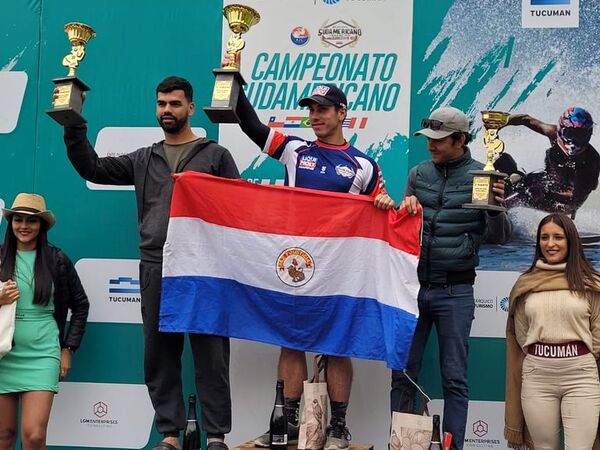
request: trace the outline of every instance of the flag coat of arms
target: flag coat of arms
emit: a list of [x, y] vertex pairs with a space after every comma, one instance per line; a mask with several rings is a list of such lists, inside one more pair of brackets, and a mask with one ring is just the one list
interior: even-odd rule
[[298, 350], [385, 361], [390, 368], [401, 369], [405, 367], [418, 315], [417, 296], [419, 287], [417, 268], [420, 246], [421, 216], [409, 216], [405, 211], [383, 211], [374, 207], [370, 197], [297, 188], [259, 185], [240, 180], [224, 179], [194, 172], [176, 175], [164, 253], [160, 324], [160, 331], [213, 334], [263, 342]]

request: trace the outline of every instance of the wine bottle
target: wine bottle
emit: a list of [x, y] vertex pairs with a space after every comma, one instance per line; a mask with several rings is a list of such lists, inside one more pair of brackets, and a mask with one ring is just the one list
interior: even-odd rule
[[275, 402], [270, 420], [269, 435], [270, 450], [277, 450], [286, 449], [288, 440], [287, 417], [285, 412], [284, 389], [284, 384], [283, 380], [277, 380]]
[[433, 415], [433, 428], [432, 439], [428, 450], [442, 450], [441, 438], [440, 421], [440, 415]]
[[189, 402], [187, 420], [186, 426], [184, 431], [183, 444], [183, 450], [200, 450], [201, 446], [200, 433], [199, 425], [197, 420], [196, 411], [196, 396], [192, 393], [189, 397]]

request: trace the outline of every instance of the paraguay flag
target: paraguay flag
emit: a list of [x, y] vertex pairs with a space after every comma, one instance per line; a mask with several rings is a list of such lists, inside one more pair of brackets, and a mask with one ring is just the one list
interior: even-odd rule
[[404, 369], [418, 316], [417, 297], [419, 284], [416, 271], [420, 249], [421, 216], [410, 216], [403, 210], [382, 211], [373, 206], [371, 197], [279, 186], [256, 185], [242, 180], [224, 179], [194, 172], [188, 172], [176, 176], [164, 254], [160, 325], [160, 331], [213, 334], [270, 343], [292, 349], [386, 361], [389, 368]]

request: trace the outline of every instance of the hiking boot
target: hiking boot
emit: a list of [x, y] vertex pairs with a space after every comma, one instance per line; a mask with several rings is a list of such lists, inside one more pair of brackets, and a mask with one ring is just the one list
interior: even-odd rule
[[347, 427], [343, 424], [338, 423], [327, 428], [327, 438], [325, 443], [324, 450], [339, 450], [348, 449], [351, 439], [351, 435]]
[[[293, 424], [288, 421], [288, 445], [297, 445], [298, 441], [299, 429], [299, 424]], [[265, 433], [253, 440], [253, 442], [256, 447], [267, 448], [270, 446], [270, 434], [268, 430]]]

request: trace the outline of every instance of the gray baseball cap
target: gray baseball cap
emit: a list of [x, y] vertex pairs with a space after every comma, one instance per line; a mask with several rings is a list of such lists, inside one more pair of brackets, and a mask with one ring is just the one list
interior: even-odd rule
[[469, 120], [463, 112], [456, 108], [447, 106], [439, 108], [432, 112], [428, 119], [423, 119], [421, 125], [422, 129], [414, 133], [415, 136], [419, 135], [423, 135], [429, 138], [436, 139], [442, 139], [456, 132], [469, 132]]

